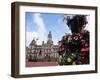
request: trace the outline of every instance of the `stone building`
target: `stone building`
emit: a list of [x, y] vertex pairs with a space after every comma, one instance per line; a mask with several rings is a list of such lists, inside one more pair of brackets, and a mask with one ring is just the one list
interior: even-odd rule
[[43, 40], [42, 45], [37, 45], [37, 44], [36, 40], [33, 39], [30, 44], [29, 47], [26, 47], [26, 58], [30, 61], [57, 61], [59, 57], [58, 50], [58, 45], [54, 45], [53, 43], [52, 36], [51, 32], [49, 32], [48, 37], [46, 38], [48, 38], [46, 43], [45, 44]]

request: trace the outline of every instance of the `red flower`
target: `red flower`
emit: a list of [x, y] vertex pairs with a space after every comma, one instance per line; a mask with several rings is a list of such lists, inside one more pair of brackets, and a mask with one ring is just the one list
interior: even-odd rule
[[85, 52], [89, 51], [89, 48], [81, 48], [81, 52]]

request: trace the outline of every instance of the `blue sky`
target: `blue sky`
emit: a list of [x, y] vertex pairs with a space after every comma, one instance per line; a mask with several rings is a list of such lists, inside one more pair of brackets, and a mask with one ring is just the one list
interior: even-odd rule
[[58, 41], [61, 40], [62, 36], [66, 34], [64, 33], [70, 33], [70, 31], [66, 24], [63, 22], [63, 19], [64, 15], [62, 14], [56, 14], [42, 13], [38, 13], [26, 12], [26, 17], [25, 15], [26, 21], [25, 19], [26, 27], [26, 45], [28, 46], [34, 37], [34, 39], [37, 39], [38, 38], [37, 44], [41, 44], [43, 40], [44, 42], [45, 40], [45, 44], [47, 40], [47, 36], [49, 32], [50, 30], [52, 34], [52, 37], [54, 44], [57, 44]]
[[62, 36], [66, 34], [64, 33], [70, 33], [70, 31], [68, 27], [63, 21], [63, 19], [64, 15], [62, 14], [54, 14], [44, 13], [40, 13], [26, 12], [25, 16], [26, 18], [25, 22], [26, 24], [26, 45], [28, 46], [34, 37], [34, 39], [37, 39], [38, 38], [37, 44], [41, 44], [43, 40], [44, 42], [45, 40], [45, 44], [47, 40], [47, 36], [49, 32], [50, 30], [52, 34], [52, 37], [54, 44], [57, 44], [58, 41], [61, 40]]

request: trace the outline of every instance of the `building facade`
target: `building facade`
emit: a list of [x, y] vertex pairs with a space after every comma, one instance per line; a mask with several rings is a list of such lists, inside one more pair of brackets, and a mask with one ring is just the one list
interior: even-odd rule
[[37, 45], [37, 44], [36, 40], [33, 39], [30, 44], [29, 47], [26, 47], [26, 59], [28, 59], [30, 61], [57, 61], [59, 57], [58, 50], [58, 45], [54, 45], [53, 43], [52, 36], [51, 32], [49, 32], [48, 37], [46, 38], [48, 38], [46, 43], [45, 44], [43, 40], [42, 45]]

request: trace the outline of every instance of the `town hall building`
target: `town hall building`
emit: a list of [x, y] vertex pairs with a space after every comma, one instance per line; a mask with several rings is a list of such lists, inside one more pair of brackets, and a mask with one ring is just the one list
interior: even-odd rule
[[30, 47], [26, 47], [26, 59], [29, 61], [57, 61], [59, 57], [58, 50], [58, 45], [54, 45], [53, 43], [52, 36], [51, 32], [49, 32], [47, 37], [47, 41], [45, 44], [43, 40], [42, 45], [37, 45], [37, 41], [34, 39], [32, 40], [29, 46]]

